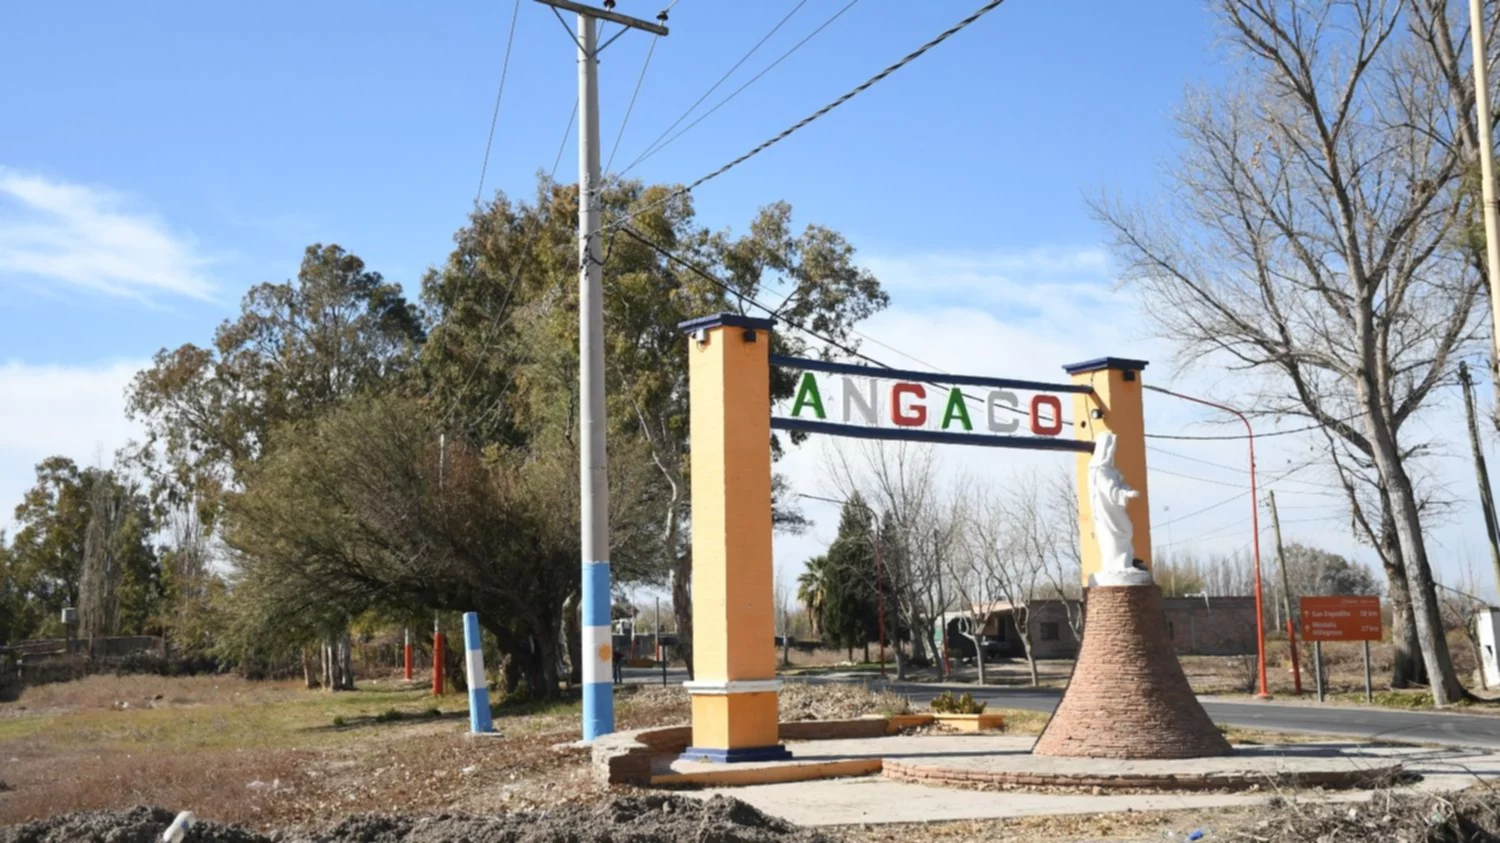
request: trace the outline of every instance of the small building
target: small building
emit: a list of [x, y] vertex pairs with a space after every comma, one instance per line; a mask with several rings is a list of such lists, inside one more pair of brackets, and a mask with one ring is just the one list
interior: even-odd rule
[[[949, 612], [943, 618], [950, 654], [973, 659], [976, 644], [970, 632], [977, 618], [984, 617], [981, 637], [985, 642], [986, 658], [1025, 658], [1025, 651], [1017, 623], [1018, 616], [1024, 615], [1030, 633], [1033, 655], [1039, 659], [1075, 658], [1078, 652], [1079, 640], [1073, 629], [1087, 623], [1077, 600], [1046, 599], [1030, 601], [1025, 612], [1017, 612], [1013, 603], [997, 602], [968, 614]], [[1238, 655], [1256, 653], [1254, 597], [1227, 596], [1164, 598], [1164, 620], [1178, 655]]]

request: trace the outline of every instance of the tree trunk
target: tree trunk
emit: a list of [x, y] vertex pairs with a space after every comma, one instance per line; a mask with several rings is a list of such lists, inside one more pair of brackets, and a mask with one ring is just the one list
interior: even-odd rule
[[1409, 588], [1413, 624], [1429, 678], [1435, 706], [1445, 706], [1467, 695], [1455, 674], [1446, 640], [1432, 575], [1421, 530], [1420, 518], [1413, 488], [1382, 418], [1368, 420], [1376, 464], [1391, 500], [1394, 519]]
[[1022, 642], [1024, 654], [1026, 659], [1029, 673], [1030, 683], [1031, 687], [1039, 687], [1039, 676], [1036, 663], [1032, 649], [1029, 632], [1023, 632], [1019, 634]]
[[1411, 605], [1405, 570], [1398, 557], [1388, 557], [1383, 566], [1386, 571], [1392, 618], [1391, 637], [1393, 648], [1393, 664], [1390, 685], [1391, 689], [1403, 689], [1427, 684], [1427, 676], [1411, 615]]
[[321, 675], [321, 687], [325, 690], [333, 691], [334, 685], [333, 647], [331, 638], [325, 637], [321, 642], [319, 647]]
[[564, 625], [566, 629], [566, 646], [569, 667], [568, 680], [570, 686], [582, 684], [582, 671], [583, 659], [581, 633], [581, 606], [579, 593], [570, 596], [564, 607]]
[[305, 646], [301, 648], [300, 655], [301, 663], [304, 676], [305, 687], [308, 689], [316, 689], [320, 687], [315, 671], [313, 661], [313, 655], [310, 649]]
[[977, 668], [978, 683], [981, 687], [987, 684], [986, 675], [985, 653], [981, 642], [983, 637], [982, 632], [976, 639], [976, 655], [975, 659]]
[[[694, 677], [692, 645], [692, 597], [691, 593], [692, 555], [689, 551], [678, 555], [673, 570], [672, 594], [673, 610], [677, 628], [677, 656], [683, 660], [690, 680]], [[675, 528], [671, 534], [675, 540], [676, 532]]]

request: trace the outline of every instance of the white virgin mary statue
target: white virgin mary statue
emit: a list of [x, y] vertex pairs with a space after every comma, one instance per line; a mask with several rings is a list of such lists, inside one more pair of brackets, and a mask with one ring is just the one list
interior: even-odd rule
[[1127, 510], [1127, 502], [1139, 496], [1139, 492], [1130, 488], [1114, 463], [1117, 441], [1114, 433], [1104, 432], [1097, 438], [1088, 471], [1088, 490], [1094, 532], [1100, 553], [1100, 569], [1092, 578], [1092, 585], [1124, 585], [1151, 584], [1151, 573], [1134, 567], [1133, 528]]

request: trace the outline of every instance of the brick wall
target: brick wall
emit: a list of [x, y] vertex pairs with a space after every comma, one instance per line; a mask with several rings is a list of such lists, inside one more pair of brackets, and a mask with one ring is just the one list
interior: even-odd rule
[[1162, 601], [1170, 638], [1178, 655], [1238, 655], [1256, 653], [1255, 610], [1253, 597], [1213, 597], [1199, 598], [1169, 598]]

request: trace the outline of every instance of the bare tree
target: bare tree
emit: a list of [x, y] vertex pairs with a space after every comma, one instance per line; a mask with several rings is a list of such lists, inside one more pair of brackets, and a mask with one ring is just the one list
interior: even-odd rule
[[1451, 138], [1450, 87], [1428, 52], [1400, 32], [1403, 4], [1395, 0], [1215, 0], [1229, 40], [1244, 56], [1246, 72], [1225, 90], [1200, 92], [1189, 98], [1178, 121], [1186, 143], [1170, 214], [1164, 221], [1100, 205], [1096, 213], [1113, 230], [1128, 279], [1144, 294], [1160, 330], [1178, 343], [1184, 359], [1215, 359], [1263, 375], [1257, 413], [1311, 419], [1371, 462], [1389, 501], [1416, 632], [1438, 706], [1465, 694], [1454, 672], [1440, 617], [1403, 427], [1452, 376], [1453, 367], [1482, 327], [1483, 281], [1455, 240], [1465, 216], [1464, 155]]
[[[938, 480], [938, 465], [930, 446], [861, 442], [850, 447], [831, 450], [829, 475], [845, 499], [858, 494], [878, 515], [878, 543], [881, 549], [878, 588], [884, 597], [888, 635], [903, 629], [910, 635], [914, 655], [920, 658], [925, 651], [934, 661], [940, 659], [931, 620], [941, 615], [937, 585], [940, 576], [941, 550], [952, 542], [960, 496], [951, 483], [946, 496]], [[906, 658], [898, 642], [894, 649], [898, 678], [906, 677]]]

